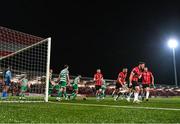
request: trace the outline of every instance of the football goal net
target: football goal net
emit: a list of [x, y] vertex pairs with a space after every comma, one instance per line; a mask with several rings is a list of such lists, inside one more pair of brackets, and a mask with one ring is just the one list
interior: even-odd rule
[[39, 102], [48, 101], [49, 74], [50, 62], [51, 40], [51, 38], [44, 39], [44, 38], [39, 37], [31, 35], [17, 31], [9, 29], [4, 27], [0, 27], [0, 97], [1, 97], [0, 101], [3, 102]]

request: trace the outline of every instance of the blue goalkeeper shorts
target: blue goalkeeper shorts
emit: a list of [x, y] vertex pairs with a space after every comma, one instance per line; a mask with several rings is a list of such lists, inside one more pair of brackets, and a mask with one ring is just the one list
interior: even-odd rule
[[9, 81], [5, 81], [5, 85], [8, 86], [10, 86], [11, 82], [12, 81], [7, 80]]

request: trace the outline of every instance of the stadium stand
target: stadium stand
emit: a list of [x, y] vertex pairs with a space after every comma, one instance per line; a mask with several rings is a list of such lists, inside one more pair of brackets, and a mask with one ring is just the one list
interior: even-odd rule
[[[150, 92], [150, 96], [153, 97], [160, 97], [158, 96], [165, 97], [176, 96], [180, 96], [180, 88], [179, 88], [172, 86], [166, 85], [162, 85], [156, 84], [156, 88], [155, 89], [151, 88]], [[95, 90], [94, 83], [92, 79], [93, 78], [83, 77], [79, 85], [79, 94], [89, 96], [95, 96]], [[45, 81], [44, 77], [35, 77], [34, 79], [29, 81], [31, 85], [30, 84], [30, 88], [27, 92], [39, 94], [44, 93], [45, 87]], [[13, 79], [13, 81], [9, 92], [13, 93], [12, 94], [12, 95], [16, 95], [18, 96], [20, 91], [20, 87], [17, 81], [20, 76], [21, 75], [15, 75]], [[106, 80], [107, 84], [106, 95], [111, 95], [115, 87], [115, 80]], [[0, 93], [2, 90], [2, 86], [3, 82], [2, 77], [3, 72], [1, 70], [0, 72]], [[56, 96], [57, 95], [57, 91], [56, 86], [53, 90], [53, 92], [52, 96]], [[69, 86], [67, 88], [67, 93], [71, 93], [73, 87]], [[57, 75], [55, 75], [53, 76], [54, 84], [57, 80]], [[74, 76], [70, 76], [72, 82], [74, 78], [76, 77]]]

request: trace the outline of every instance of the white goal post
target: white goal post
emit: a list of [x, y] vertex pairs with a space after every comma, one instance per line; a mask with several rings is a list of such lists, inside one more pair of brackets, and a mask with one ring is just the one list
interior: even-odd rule
[[49, 84], [49, 80], [50, 76], [49, 78], [50, 73], [49, 75], [50, 69], [50, 63], [51, 49], [51, 38], [48, 38], [48, 44], [47, 57], [47, 62], [46, 75], [46, 83], [45, 96], [45, 102], [48, 102], [48, 98]]

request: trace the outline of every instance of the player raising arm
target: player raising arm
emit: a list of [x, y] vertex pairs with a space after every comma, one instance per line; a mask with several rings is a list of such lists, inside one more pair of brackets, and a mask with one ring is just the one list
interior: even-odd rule
[[69, 66], [67, 65], [65, 65], [63, 71], [62, 69], [59, 75], [60, 81], [60, 89], [58, 93], [58, 97], [55, 99], [58, 101], [60, 101], [62, 96], [62, 93], [66, 100], [67, 100], [66, 86], [69, 85], [70, 81], [69, 76], [69, 70], [68, 72]]
[[[143, 94], [145, 93], [146, 95], [146, 101], [148, 101], [149, 95], [150, 91], [149, 93], [151, 83], [153, 86], [154, 87], [155, 87], [154, 84], [154, 78], [153, 74], [149, 71], [148, 70], [147, 66], [146, 68], [145, 66], [144, 71], [142, 74], [142, 82]], [[144, 100], [144, 96], [143, 96], [143, 100]]]
[[94, 79], [96, 91], [96, 96], [97, 100], [99, 100], [101, 93], [102, 89], [101, 88], [103, 79], [103, 75], [101, 74], [101, 70], [99, 69], [97, 69], [97, 71], [95, 75], [94, 74]]

